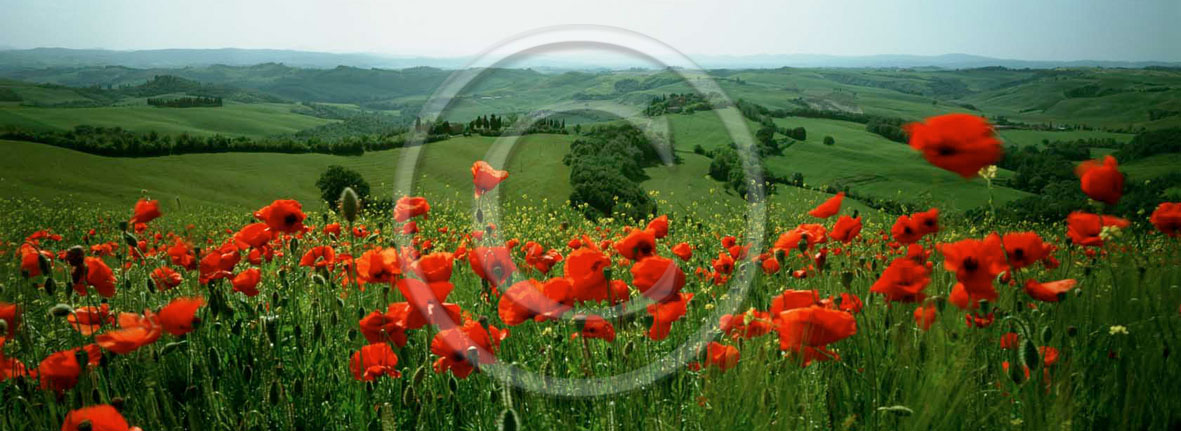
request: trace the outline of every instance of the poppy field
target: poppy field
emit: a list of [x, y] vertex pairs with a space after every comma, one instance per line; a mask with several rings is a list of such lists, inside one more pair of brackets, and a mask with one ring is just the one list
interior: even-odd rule
[[[899, 215], [851, 211], [840, 192], [805, 212], [768, 204], [762, 236], [737, 213], [693, 206], [639, 220], [585, 217], [575, 208], [541, 202], [500, 208], [496, 221], [484, 217], [489, 194], [514, 180], [513, 173], [474, 159], [470, 167], [473, 206], [441, 204], [423, 196], [400, 196], [391, 212], [368, 211], [352, 189], [345, 190], [335, 211], [308, 212], [300, 202], [277, 195], [250, 214], [219, 210], [173, 214], [148, 194], [118, 211], [6, 199], [0, 241], [0, 393], [7, 408], [0, 418], [1, 429], [125, 430], [192, 429], [1039, 429], [1174, 429], [1181, 423], [1177, 356], [1171, 353], [1181, 318], [1181, 203], [1161, 202], [1153, 212], [1129, 219], [1103, 213], [1122, 198], [1125, 181], [1117, 160], [1109, 156], [1077, 165], [1078, 186], [1092, 201], [1057, 223], [1005, 222], [994, 213], [979, 222], [933, 208]], [[906, 125], [914, 157], [990, 188], [1002, 150], [989, 122], [973, 115], [949, 114]]]

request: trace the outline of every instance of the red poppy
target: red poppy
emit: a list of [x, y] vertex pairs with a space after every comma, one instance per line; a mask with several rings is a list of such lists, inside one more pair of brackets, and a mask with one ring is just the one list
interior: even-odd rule
[[1069, 214], [1067, 218], [1068, 230], [1067, 234], [1075, 244], [1082, 246], [1101, 247], [1105, 241], [1100, 235], [1105, 227], [1127, 228], [1130, 224], [1129, 220], [1113, 216], [1099, 215], [1077, 211]]
[[966, 239], [953, 243], [941, 244], [940, 250], [944, 256], [944, 266], [948, 270], [956, 273], [957, 280], [962, 284], [971, 297], [995, 299], [995, 291], [993, 287], [993, 282], [996, 276], [1008, 268], [1002, 247], [1000, 236], [994, 233], [986, 237], [983, 241], [974, 239]]
[[993, 128], [984, 118], [973, 115], [956, 113], [927, 118], [924, 122], [905, 124], [904, 129], [910, 136], [909, 143], [912, 148], [921, 152], [928, 162], [938, 167], [955, 173], [966, 179], [977, 175], [981, 168], [994, 164], [1001, 159], [1003, 151], [1000, 141], [995, 137]]
[[83, 367], [78, 360], [80, 356], [85, 358], [88, 366], [93, 367], [99, 365], [102, 354], [100, 347], [95, 344], [89, 344], [83, 347], [53, 353], [42, 360], [37, 369], [37, 374], [40, 380], [40, 388], [48, 390], [53, 390], [60, 393], [73, 388], [77, 383]]
[[174, 336], [182, 336], [192, 331], [194, 323], [200, 322], [196, 315], [197, 310], [205, 304], [203, 297], [193, 297], [191, 298], [177, 298], [159, 310], [157, 314], [157, 320], [164, 330]]
[[448, 281], [440, 281], [428, 283], [410, 278], [405, 278], [396, 281], [396, 287], [408, 301], [417, 308], [423, 309], [433, 303], [438, 304], [444, 303], [450, 293], [454, 287], [452, 283]]
[[301, 205], [298, 201], [292, 200], [275, 200], [269, 205], [255, 212], [254, 216], [265, 223], [271, 229], [278, 232], [287, 233], [296, 233], [302, 231], [304, 227], [302, 223], [306, 216], [301, 209]]
[[781, 268], [780, 262], [774, 256], [770, 256], [762, 260], [761, 267], [764, 273], [769, 275], [777, 273]]
[[404, 320], [396, 317], [392, 317], [379, 311], [373, 311], [359, 321], [360, 331], [369, 343], [379, 343], [392, 342], [401, 347], [405, 346], [407, 342], [406, 328], [403, 326]]
[[425, 197], [415, 197], [405, 196], [398, 199], [394, 209], [394, 217], [396, 222], [401, 223], [418, 216], [426, 216], [431, 208]]
[[109, 304], [104, 303], [97, 307], [91, 306], [81, 307], [74, 310], [74, 312], [66, 316], [67, 320], [74, 329], [84, 336], [89, 336], [99, 331], [105, 326], [115, 325], [115, 317], [110, 312]]
[[561, 253], [554, 249], [547, 250], [539, 244], [530, 240], [524, 245], [526, 263], [531, 267], [543, 274], [548, 274], [552, 267], [563, 260]]
[[203, 284], [207, 284], [212, 280], [224, 278], [229, 278], [233, 276], [232, 271], [242, 258], [238, 250], [232, 243], [226, 243], [222, 247], [210, 250], [198, 263], [199, 275], [199, 281]]
[[1150, 217], [1150, 221], [1159, 231], [1168, 236], [1175, 238], [1181, 235], [1181, 202], [1166, 202], [1160, 204], [1152, 213]]
[[436, 373], [442, 373], [449, 370], [458, 378], [463, 379], [470, 375], [478, 364], [490, 364], [496, 361], [495, 354], [502, 340], [506, 338], [509, 333], [507, 329], [501, 330], [493, 326], [485, 328], [476, 321], [468, 320], [462, 326], [444, 330], [436, 334], [431, 344], [431, 352], [439, 357], [432, 366]]
[[617, 336], [614, 327], [610, 322], [598, 315], [587, 315], [582, 320], [582, 327], [578, 335], [587, 339], [601, 339], [609, 342], [613, 342]]
[[1019, 339], [1019, 335], [1015, 332], [1007, 332], [1001, 336], [999, 343], [1001, 349], [1009, 350], [1010, 349], [1015, 349], [1018, 345]]
[[707, 346], [707, 351], [706, 366], [715, 366], [723, 372], [735, 366], [740, 358], [740, 352], [736, 347], [722, 344], [717, 342], [710, 342]]
[[1025, 292], [1031, 297], [1037, 300], [1047, 302], [1058, 302], [1061, 295], [1075, 287], [1077, 282], [1073, 279], [1067, 279], [1043, 283], [1041, 283], [1033, 279], [1028, 279], [1025, 285]]
[[401, 228], [400, 232], [404, 235], [413, 235], [418, 233], [419, 229], [416, 222], [411, 221], [404, 224]]
[[863, 307], [863, 303], [857, 295], [845, 292], [840, 294], [838, 306], [838, 309], [844, 311], [855, 314], [860, 312]]
[[1124, 184], [1124, 175], [1118, 171], [1118, 163], [1114, 157], [1108, 155], [1103, 158], [1102, 162], [1095, 160], [1084, 161], [1076, 167], [1075, 172], [1080, 179], [1080, 187], [1085, 194], [1092, 199], [1114, 206], [1122, 196]]
[[572, 284], [572, 297], [579, 301], [601, 302], [608, 300], [608, 283], [604, 271], [610, 264], [609, 258], [594, 247], [588, 246], [579, 248], [567, 256], [563, 271], [564, 275]]
[[685, 275], [674, 260], [660, 256], [650, 256], [635, 263], [630, 269], [635, 287], [645, 296], [654, 300], [661, 301], [674, 295], [685, 285], [686, 279]]
[[819, 293], [815, 290], [799, 290], [789, 289], [771, 299], [770, 312], [772, 318], [777, 316], [782, 312], [798, 308], [810, 307], [819, 303], [820, 301]]
[[486, 192], [491, 190], [508, 177], [509, 173], [507, 171], [497, 170], [493, 168], [483, 160], [474, 162], [471, 168], [475, 190], [475, 195], [477, 198]]
[[197, 268], [197, 261], [189, 245], [184, 242], [181, 238], [176, 238], [174, 243], [166, 250], [172, 264], [182, 267], [188, 270], [192, 270]]
[[672, 247], [672, 253], [683, 261], [689, 261], [692, 257], [692, 246], [683, 242], [679, 243]]
[[406, 330], [420, 329], [430, 323], [441, 328], [449, 328], [454, 327], [462, 321], [460, 307], [456, 304], [445, 303], [441, 304], [427, 304], [425, 308], [417, 307], [408, 302], [400, 302], [389, 305], [386, 316]]
[[364, 252], [360, 258], [355, 262], [358, 280], [361, 284], [386, 284], [394, 282], [395, 278], [402, 273], [398, 253], [396, 249], [392, 248], [375, 248]]
[[717, 273], [730, 275], [733, 271], [735, 262], [732, 256], [726, 252], [721, 252], [718, 257], [712, 261], [712, 266]]
[[823, 243], [827, 241], [827, 234], [826, 229], [823, 225], [815, 224], [801, 224], [792, 230], [781, 234], [774, 244], [772, 249], [787, 252], [799, 249], [810, 249], [817, 244]]
[[29, 377], [30, 375], [28, 370], [24, 363], [14, 358], [6, 358], [2, 350], [5, 339], [5, 337], [0, 336], [0, 383], [18, 377]]
[[132, 431], [127, 422], [117, 409], [109, 405], [103, 404], [70, 411], [66, 416], [62, 425], [61, 431]]
[[669, 221], [667, 215], [662, 215], [649, 222], [645, 230], [652, 232], [656, 239], [663, 238], [667, 236], [669, 228]]
[[355, 379], [359, 381], [372, 381], [381, 376], [388, 376], [394, 378], [401, 377], [401, 373], [395, 368], [399, 359], [387, 342], [366, 345], [352, 355], [349, 363], [349, 367]]
[[162, 266], [155, 269], [151, 274], [151, 278], [159, 290], [168, 290], [180, 285], [183, 281], [183, 278], [181, 274], [167, 266]]
[[929, 234], [936, 233], [939, 231], [938, 219], [939, 211], [937, 208], [932, 208], [926, 211], [911, 214], [910, 218], [916, 231], [922, 236]]
[[830, 198], [812, 210], [807, 213], [811, 216], [818, 218], [827, 218], [839, 213], [845, 194], [844, 192], [840, 192], [831, 198]]
[[325, 225], [323, 229], [323, 233], [327, 235], [334, 236], [340, 236], [342, 229], [341, 225], [338, 223], [330, 223], [332, 224]]
[[735, 315], [727, 314], [722, 316], [719, 321], [720, 330], [733, 339], [749, 339], [765, 335], [773, 329], [771, 314], [751, 309], [744, 313]]
[[549, 318], [553, 318], [569, 310], [569, 306], [561, 303], [569, 296], [570, 283], [564, 279], [559, 279], [543, 284], [535, 280], [527, 279], [516, 283], [508, 288], [501, 297], [498, 304], [498, 315], [506, 325], [515, 326], [529, 320], [541, 321]]
[[902, 215], [897, 218], [891, 229], [891, 234], [894, 240], [902, 244], [911, 244], [916, 242], [922, 238], [923, 234], [922, 230], [918, 224], [908, 215]]
[[259, 294], [257, 287], [261, 278], [261, 271], [257, 268], [249, 268], [235, 276], [232, 280], [233, 291], [242, 293], [249, 297], [253, 297]]
[[780, 313], [777, 318], [777, 329], [779, 333], [781, 350], [790, 351], [800, 359], [803, 366], [807, 366], [814, 360], [826, 361], [832, 359], [840, 359], [837, 354], [827, 350], [825, 346], [856, 334], [856, 321], [851, 313], [814, 306], [801, 308], [796, 308]]
[[969, 292], [963, 283], [956, 283], [949, 294], [948, 299], [951, 303], [961, 309], [973, 309], [977, 308], [981, 300], [994, 301], [997, 299], [997, 292], [990, 286], [985, 289], [979, 289]]
[[34, 277], [42, 275], [40, 260], [44, 258], [50, 263], [50, 268], [52, 268], [53, 257], [53, 253], [47, 250], [39, 250], [30, 244], [26, 243], [21, 245], [19, 251], [21, 259], [21, 270], [25, 272], [30, 277]]
[[147, 223], [161, 216], [161, 214], [158, 201], [140, 198], [134, 206], [133, 215], [129, 221], [128, 225], [134, 225], [143, 223]]
[[244, 227], [233, 235], [235, 243], [242, 249], [249, 247], [256, 248], [260, 248], [268, 244], [274, 238], [274, 231], [270, 230], [267, 224], [263, 223], [253, 223]]
[[412, 265], [412, 271], [427, 283], [446, 282], [450, 281], [454, 265], [454, 254], [447, 252], [436, 252], [425, 255], [414, 261]]
[[930, 280], [928, 269], [924, 265], [920, 264], [909, 258], [898, 258], [893, 260], [870, 289], [871, 292], [883, 294], [888, 302], [916, 302], [921, 301], [926, 297], [922, 291], [927, 287]]
[[925, 331], [930, 329], [936, 318], [937, 307], [933, 304], [928, 304], [924, 305], [921, 305], [914, 310], [914, 318], [917, 326]]
[[[101, 258], [93, 257], [86, 257], [84, 263], [86, 270], [85, 284], [95, 288], [100, 295], [107, 298], [113, 297], [116, 293], [116, 279], [112, 270]], [[88, 293], [84, 284], [80, 282], [74, 285], [75, 290], [79, 295], [84, 296]]]
[[687, 303], [695, 296], [691, 293], [681, 292], [665, 301], [649, 304], [646, 309], [653, 319], [652, 325], [647, 334], [650, 339], [657, 341], [667, 338], [671, 329], [671, 323], [675, 322], [685, 315], [687, 310]]
[[156, 321], [156, 317], [149, 311], [142, 316], [130, 313], [124, 313], [120, 315], [120, 329], [107, 331], [95, 337], [96, 344], [108, 351], [118, 354], [126, 354], [145, 346], [156, 342], [162, 334], [162, 329]]
[[1042, 238], [1035, 232], [1019, 232], [1005, 234], [1002, 239], [1009, 265], [1015, 269], [1023, 268], [1046, 258], [1052, 250], [1052, 247], [1043, 242]]
[[3, 333], [0, 333], [0, 335], [6, 335], [10, 337], [15, 334], [20, 323], [21, 311], [20, 307], [16, 304], [4, 302], [0, 301], [0, 321], [3, 321], [7, 326], [7, 331]]
[[966, 323], [969, 328], [988, 328], [995, 320], [995, 315], [991, 312], [983, 314], [976, 312], [965, 315]]
[[829, 235], [832, 239], [847, 244], [857, 237], [862, 228], [861, 216], [854, 218], [846, 215], [838, 218]]
[[656, 243], [656, 239], [654, 235], [651, 231], [645, 230], [633, 229], [628, 235], [621, 240], [615, 243], [614, 247], [619, 254], [630, 260], [640, 260], [646, 257], [651, 256], [655, 253]]
[[495, 247], [476, 247], [468, 252], [468, 259], [471, 267], [476, 274], [494, 287], [498, 287], [508, 281], [512, 275], [517, 269], [512, 260], [510, 248], [502, 246]]
[[312, 248], [301, 257], [299, 264], [301, 266], [308, 267], [332, 269], [335, 263], [335, 250], [330, 246], [317, 246]]

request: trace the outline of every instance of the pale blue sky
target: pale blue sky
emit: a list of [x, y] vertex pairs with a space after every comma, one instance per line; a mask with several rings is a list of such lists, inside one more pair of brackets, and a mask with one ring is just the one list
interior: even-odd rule
[[17, 48], [46, 47], [130, 49], [242, 47], [438, 56], [460, 56], [474, 53], [503, 38], [538, 27], [562, 24], [597, 24], [619, 26], [647, 34], [690, 54], [778, 54], [801, 53], [844, 55], [965, 53], [1004, 58], [1039, 60], [1148, 60], [1181, 61], [1181, 0], [814, 0], [687, 0], [515, 1], [271, 0], [0, 0], [0, 47]]

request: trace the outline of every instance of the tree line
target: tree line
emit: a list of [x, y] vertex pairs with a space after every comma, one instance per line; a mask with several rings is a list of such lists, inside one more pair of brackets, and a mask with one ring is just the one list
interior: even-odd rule
[[30, 130], [10, 127], [0, 129], [0, 139], [36, 142], [98, 155], [118, 157], [142, 157], [199, 153], [256, 152], [289, 153], [316, 153], [340, 155], [360, 155], [367, 151], [376, 151], [392, 149], [404, 145], [404, 136], [376, 135], [366, 135], [345, 137], [334, 139], [282, 137], [255, 138], [241, 137], [229, 137], [220, 135], [200, 136], [186, 134], [174, 135], [164, 135], [153, 132], [134, 132], [118, 127], [101, 127], [81, 125], [67, 131]]
[[148, 98], [146, 101], [148, 105], [156, 107], [177, 108], [204, 107], [223, 107], [223, 101], [221, 97], [189, 96], [187, 97], [161, 98]]
[[582, 210], [585, 216], [592, 219], [605, 216], [621, 216], [643, 221], [657, 212], [656, 204], [640, 185], [647, 177], [642, 169], [660, 164], [660, 155], [642, 132], [634, 127], [626, 125], [596, 126], [570, 144], [570, 149], [562, 162], [571, 167], [570, 184], [573, 189], [570, 198], [571, 205]]

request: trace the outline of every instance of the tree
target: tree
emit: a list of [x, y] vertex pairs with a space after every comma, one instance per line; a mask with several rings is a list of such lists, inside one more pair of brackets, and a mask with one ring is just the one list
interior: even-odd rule
[[825, 136], [823, 142], [826, 146], [831, 146], [835, 144], [835, 139], [831, 136]]
[[320, 189], [322, 199], [334, 210], [336, 210], [337, 204], [343, 190], [347, 187], [351, 187], [364, 202], [369, 196], [370, 188], [368, 184], [358, 172], [336, 165], [332, 165], [320, 176], [315, 185]]

